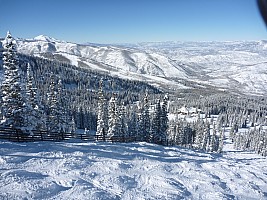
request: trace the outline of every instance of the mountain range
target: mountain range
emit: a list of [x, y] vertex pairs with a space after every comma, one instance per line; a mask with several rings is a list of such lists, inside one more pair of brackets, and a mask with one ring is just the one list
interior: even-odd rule
[[227, 91], [237, 93], [259, 95], [263, 95], [267, 93], [267, 87], [265, 87], [267, 80], [267, 41], [237, 41], [215, 42], [162, 42], [130, 44], [116, 44], [108, 45], [87, 43], [83, 44], [61, 41], [44, 35], [40, 35], [32, 39], [16, 39], [19, 53], [41, 57], [68, 63], [85, 68], [96, 70], [105, 73], [122, 78], [144, 81], [152, 85], [155, 85], [171, 92], [179, 91], [179, 89], [183, 89], [214, 88], [219, 91]]

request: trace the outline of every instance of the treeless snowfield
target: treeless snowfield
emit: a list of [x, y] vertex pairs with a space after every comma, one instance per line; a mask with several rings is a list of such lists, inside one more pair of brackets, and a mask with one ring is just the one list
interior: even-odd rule
[[224, 199], [267, 199], [267, 159], [253, 153], [234, 151], [231, 144], [226, 143], [223, 154], [214, 154], [177, 147], [165, 147], [147, 143], [113, 144], [101, 142], [90, 143], [73, 141], [53, 143], [49, 142], [15, 143], [0, 140], [0, 199], [105, 199], [131, 199], [135, 200], [142, 199]]

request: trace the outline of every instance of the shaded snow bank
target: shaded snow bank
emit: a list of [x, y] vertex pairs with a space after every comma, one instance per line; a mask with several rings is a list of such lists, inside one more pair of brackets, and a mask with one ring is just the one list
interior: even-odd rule
[[231, 149], [231, 144], [226, 145], [225, 154], [211, 154], [193, 150], [176, 147], [166, 147], [144, 143], [123, 144], [97, 143], [80, 143], [76, 142], [68, 143], [61, 142], [57, 143], [40, 142], [30, 143], [15, 143], [0, 141], [0, 199], [126, 199], [249, 199], [267, 199], [267, 159], [252, 153], [235, 151]]

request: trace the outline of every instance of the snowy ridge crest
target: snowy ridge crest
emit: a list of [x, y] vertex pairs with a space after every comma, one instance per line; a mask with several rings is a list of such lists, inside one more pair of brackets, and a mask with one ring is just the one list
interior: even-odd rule
[[39, 41], [54, 42], [63, 42], [61, 41], [56, 39], [45, 35], [40, 35], [35, 37], [31, 40]]

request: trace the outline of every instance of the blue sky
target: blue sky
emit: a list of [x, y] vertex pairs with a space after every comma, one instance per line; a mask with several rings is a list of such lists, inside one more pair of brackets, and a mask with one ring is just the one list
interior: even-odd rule
[[154, 41], [201, 41], [246, 40], [252, 40], [267, 39], [267, 34], [265, 26], [261, 19], [257, 7], [256, 0], [0, 0], [0, 36], [4, 37], [8, 29], [15, 37], [28, 38], [32, 38], [41, 34], [47, 35], [62, 40], [81, 43], [85, 42], [106, 43], [124, 43]]

